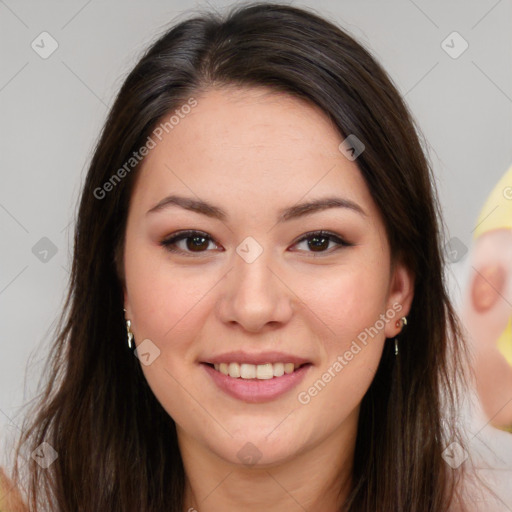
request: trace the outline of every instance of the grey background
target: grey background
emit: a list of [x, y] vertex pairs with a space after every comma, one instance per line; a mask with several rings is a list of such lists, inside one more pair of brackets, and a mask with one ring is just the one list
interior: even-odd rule
[[[19, 433], [19, 407], [35, 390], [49, 342], [48, 334], [62, 306], [70, 263], [73, 217], [80, 188], [98, 134], [114, 95], [146, 46], [174, 21], [184, 19], [194, 7], [221, 9], [232, 2], [156, 1], [42, 1], [0, 0], [0, 142], [1, 176], [0, 199], [0, 323], [1, 339], [0, 372], [0, 438]], [[292, 2], [298, 6], [308, 6], [341, 25], [369, 49], [384, 66], [407, 101], [428, 143], [428, 150], [436, 176], [449, 234], [469, 246], [476, 218], [483, 201], [495, 183], [512, 162], [512, 0], [432, 1], [421, 0], [363, 1], [310, 1]], [[60, 46], [48, 59], [42, 59], [30, 46], [43, 30], [49, 32]], [[440, 43], [455, 30], [470, 44], [467, 50], [455, 60], [446, 53]], [[42, 262], [31, 248], [47, 245], [46, 236], [55, 247]], [[464, 261], [453, 265], [454, 288], [464, 275]]]

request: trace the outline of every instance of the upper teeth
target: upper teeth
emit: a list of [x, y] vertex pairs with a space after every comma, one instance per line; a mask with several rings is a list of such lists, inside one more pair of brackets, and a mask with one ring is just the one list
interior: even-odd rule
[[244, 363], [240, 364], [235, 362], [227, 363], [214, 364], [214, 368], [224, 374], [234, 378], [253, 379], [270, 379], [274, 377], [280, 377], [285, 373], [290, 374], [297, 368], [300, 366], [293, 363], [269, 363], [257, 365]]

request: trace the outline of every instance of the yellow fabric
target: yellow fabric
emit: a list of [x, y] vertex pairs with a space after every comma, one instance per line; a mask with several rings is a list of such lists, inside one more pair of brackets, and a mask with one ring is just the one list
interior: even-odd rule
[[508, 324], [505, 329], [500, 336], [497, 342], [497, 346], [500, 352], [505, 358], [512, 367], [512, 318], [509, 318]]
[[475, 239], [487, 232], [498, 229], [512, 229], [512, 164], [493, 189], [482, 209], [476, 224], [478, 224], [473, 233]]

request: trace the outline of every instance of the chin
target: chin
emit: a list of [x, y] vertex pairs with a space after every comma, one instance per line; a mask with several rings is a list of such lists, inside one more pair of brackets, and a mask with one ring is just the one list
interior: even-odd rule
[[282, 431], [278, 433], [275, 427], [283, 419], [281, 418], [270, 427], [262, 429], [258, 428], [243, 428], [238, 432], [231, 432], [232, 436], [216, 441], [209, 439], [207, 443], [212, 451], [228, 463], [250, 467], [261, 467], [272, 466], [283, 463], [298, 455], [304, 444], [304, 437], [296, 434], [301, 430], [296, 427], [294, 431]]

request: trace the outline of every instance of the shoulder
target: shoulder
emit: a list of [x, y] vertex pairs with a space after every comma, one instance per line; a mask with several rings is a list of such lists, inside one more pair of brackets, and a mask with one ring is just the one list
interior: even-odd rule
[[13, 483], [6, 474], [3, 468], [0, 466], [0, 512], [28, 512], [28, 509], [21, 496], [19, 489], [15, 488]]

